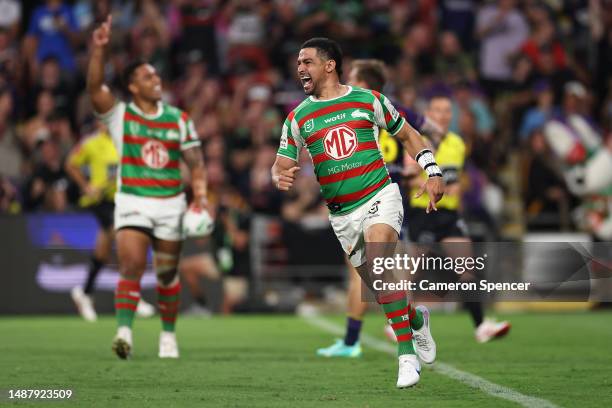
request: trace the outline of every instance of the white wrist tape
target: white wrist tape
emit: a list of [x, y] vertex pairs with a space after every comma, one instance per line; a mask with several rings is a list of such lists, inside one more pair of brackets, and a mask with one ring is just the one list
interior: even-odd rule
[[420, 166], [425, 170], [428, 176], [431, 177], [437, 176], [442, 177], [442, 173], [440, 168], [437, 164], [434, 156], [430, 149], [423, 149], [416, 155], [415, 159]]

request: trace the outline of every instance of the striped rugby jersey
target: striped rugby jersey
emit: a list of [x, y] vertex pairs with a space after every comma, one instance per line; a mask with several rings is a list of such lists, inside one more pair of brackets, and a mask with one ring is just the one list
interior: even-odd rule
[[383, 160], [378, 140], [380, 129], [386, 129], [393, 137], [399, 132], [405, 121], [385, 96], [375, 91], [350, 86], [348, 91], [345, 95], [329, 100], [318, 100], [312, 96], [306, 99], [288, 115], [283, 126], [278, 155], [297, 161], [300, 149], [304, 147], [308, 150], [314, 165], [314, 171], [331, 214], [338, 215], [349, 213], [364, 203], [391, 182], [388, 171]]
[[157, 115], [146, 115], [133, 103], [118, 102], [110, 111], [98, 116], [108, 127], [121, 158], [117, 179], [119, 192], [146, 197], [169, 197], [181, 193], [183, 189], [179, 163], [182, 151], [201, 145], [193, 123], [186, 113], [175, 107], [159, 102]]

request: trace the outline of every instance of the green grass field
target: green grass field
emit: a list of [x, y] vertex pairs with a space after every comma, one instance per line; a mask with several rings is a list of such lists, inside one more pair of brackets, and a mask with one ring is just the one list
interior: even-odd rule
[[[14, 388], [74, 389], [72, 400], [47, 402], [17, 402], [22, 406], [32, 405], [101, 407], [206, 406], [275, 407], [321, 406], [340, 407], [491, 407], [519, 406], [514, 402], [498, 398], [434, 370], [425, 368], [418, 386], [405, 390], [395, 390], [396, 360], [392, 355], [366, 347], [364, 357], [357, 360], [332, 360], [315, 357], [314, 350], [331, 342], [334, 336], [298, 317], [288, 316], [237, 316], [208, 319], [184, 318], [179, 321], [180, 359], [175, 361], [157, 359], [159, 320], [137, 320], [134, 333], [135, 353], [132, 361], [120, 361], [109, 351], [114, 329], [114, 320], [107, 316], [95, 324], [88, 324], [75, 317], [0, 318], [1, 347], [0, 370], [0, 386], [5, 395], [0, 403], [6, 403], [6, 389]], [[474, 343], [469, 317], [463, 314], [443, 315], [435, 314], [432, 319], [432, 330], [438, 344], [438, 360], [525, 395], [544, 399], [558, 406], [573, 407], [597, 407], [612, 406], [612, 313], [565, 313], [561, 314], [514, 314], [506, 317], [512, 321], [513, 329], [506, 339], [483, 345]], [[382, 316], [369, 314], [364, 328], [367, 333], [382, 340]], [[325, 318], [338, 325], [344, 324], [341, 316]]]

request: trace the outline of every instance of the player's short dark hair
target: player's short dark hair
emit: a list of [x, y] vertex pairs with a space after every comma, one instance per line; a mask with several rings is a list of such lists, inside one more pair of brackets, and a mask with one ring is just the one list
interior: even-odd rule
[[339, 76], [343, 75], [342, 74], [342, 63], [343, 55], [340, 47], [338, 43], [328, 38], [322, 37], [316, 37], [308, 40], [302, 44], [301, 49], [308, 48], [313, 48], [317, 49], [317, 53], [322, 57], [328, 60], [333, 60], [336, 62], [335, 69]]
[[141, 59], [137, 59], [129, 63], [126, 68], [125, 68], [121, 77], [121, 84], [126, 92], [129, 94], [129, 86], [133, 79], [135, 72], [139, 67], [149, 63], [146, 61]]
[[365, 82], [368, 88], [377, 91], [381, 92], [386, 82], [385, 64], [381, 60], [375, 59], [359, 59], [354, 61], [351, 66], [351, 69], [356, 69], [356, 79]]

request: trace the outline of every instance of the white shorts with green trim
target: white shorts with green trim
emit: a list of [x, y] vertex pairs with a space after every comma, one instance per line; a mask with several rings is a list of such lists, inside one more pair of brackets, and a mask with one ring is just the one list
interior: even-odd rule
[[365, 203], [350, 213], [345, 215], [334, 216], [330, 215], [330, 221], [333, 229], [343, 249], [348, 256], [350, 261], [353, 266], [357, 267], [366, 263], [366, 256], [364, 234], [367, 229], [372, 225], [381, 223], [391, 226], [399, 235], [401, 230], [404, 214], [401, 193], [400, 195], [399, 186], [395, 183], [391, 183], [380, 191]]
[[144, 197], [118, 192], [115, 196], [114, 228], [117, 230], [124, 228], [133, 227], [147, 231], [154, 237], [158, 239], [170, 241], [180, 241], [184, 239], [182, 231], [182, 221], [183, 215], [187, 208], [186, 199], [184, 193], [168, 198], [158, 198]]

